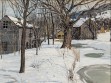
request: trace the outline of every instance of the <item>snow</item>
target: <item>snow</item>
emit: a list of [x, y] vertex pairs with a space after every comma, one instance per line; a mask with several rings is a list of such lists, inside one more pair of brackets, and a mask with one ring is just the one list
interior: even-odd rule
[[72, 26], [75, 27], [79, 27], [88, 19], [82, 18], [81, 18]]
[[[36, 49], [35, 48], [31, 49], [27, 49], [26, 52], [26, 64], [25, 73], [20, 74], [19, 72], [20, 62], [20, 52], [16, 52], [14, 56], [14, 53], [8, 54], [3, 55], [3, 59], [0, 59], [0, 83], [68, 83], [68, 71], [71, 67], [74, 60], [75, 56], [72, 51], [66, 48], [64, 49], [60, 49], [61, 43], [62, 42], [55, 41], [55, 45], [52, 45], [52, 41], [51, 39], [50, 42], [51, 45], [47, 45], [47, 42], [43, 42], [41, 47], [38, 53], [38, 55], [35, 55], [36, 52], [35, 51]], [[76, 80], [76, 83], [82, 83], [79, 78], [79, 77], [76, 72], [83, 67], [86, 66], [97, 64], [110, 64], [110, 49], [111, 43], [109, 42], [110, 34], [109, 32], [105, 33], [98, 34], [98, 39], [96, 40], [74, 40], [71, 42], [75, 44], [77, 43], [88, 44], [85, 46], [90, 48], [79, 48], [75, 50], [80, 51], [80, 62], [77, 62], [76, 65], [74, 73], [75, 73], [74, 79]], [[101, 52], [106, 54], [103, 57], [99, 58], [92, 58], [84, 56], [84, 54], [88, 53], [92, 53], [90, 52], [97, 53]], [[95, 48], [99, 50], [92, 49]], [[63, 55], [64, 53], [64, 57], [63, 59]]]
[[[19, 24], [19, 19], [16, 18], [11, 16], [8, 16], [15, 24], [21, 27], [23, 23], [23, 19], [22, 21], [21, 19]], [[26, 26], [30, 28], [31, 27], [33, 27], [33, 25], [28, 23], [26, 23]]]
[[108, 18], [110, 18], [111, 20], [111, 10], [107, 10], [103, 12], [100, 13], [102, 14], [97, 14], [96, 18], [105, 18], [103, 19]]
[[[81, 27], [79, 26], [83, 25], [83, 23], [84, 23], [90, 18], [86, 17], [88, 18], [81, 18], [72, 26], [75, 27]], [[90, 19], [93, 21], [96, 19], [92, 18]]]
[[[79, 40], [81, 41], [77, 40], [74, 40], [73, 43], [79, 43], [86, 44], [88, 45], [86, 46], [90, 48], [85, 48], [80, 49], [80, 53], [81, 55], [80, 58], [81, 56], [80, 62], [78, 67], [81, 67], [77, 69], [79, 69], [84, 66], [92, 65], [97, 64], [109, 64], [110, 66], [111, 52], [111, 42], [109, 42], [110, 38], [110, 33], [108, 32], [106, 33], [104, 33], [98, 34], [98, 36], [97, 40]], [[88, 53], [104, 53], [104, 56], [100, 58], [96, 58], [92, 59], [90, 57], [86, 57], [83, 55]]]
[[10, 16], [7, 16], [14, 22], [18, 22], [18, 19], [14, 17]]

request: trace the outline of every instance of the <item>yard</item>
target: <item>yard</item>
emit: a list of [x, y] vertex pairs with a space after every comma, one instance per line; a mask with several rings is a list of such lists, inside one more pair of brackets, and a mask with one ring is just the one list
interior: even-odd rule
[[[13, 53], [5, 55], [3, 55], [3, 59], [0, 59], [0, 83], [68, 83], [68, 71], [70, 68], [72, 64], [74, 55], [73, 54], [71, 50], [65, 49], [60, 49], [61, 43], [62, 42], [57, 41], [56, 40], [55, 45], [47, 45], [47, 42], [43, 42], [40, 50], [39, 51], [38, 55], [34, 55], [36, 54], [35, 51], [37, 49], [30, 49], [26, 50], [26, 64], [25, 73], [20, 74], [19, 72], [20, 62], [20, 52]], [[80, 61], [76, 63], [76, 66], [74, 72], [74, 83], [84, 83], [81, 81], [86, 81], [86, 83], [107, 83], [105, 82], [110, 83], [110, 77], [109, 79], [110, 73], [110, 66], [111, 68], [110, 61], [110, 56], [111, 54], [110, 49], [111, 43], [109, 42], [110, 34], [109, 32], [105, 33], [102, 33], [98, 35], [98, 39], [96, 40], [74, 40], [73, 39], [72, 44], [75, 45], [76, 50], [80, 52]], [[95, 74], [97, 77], [100, 76], [97, 80], [95, 77]], [[63, 55], [64, 53], [64, 57], [63, 59]], [[52, 42], [52, 40], [49, 41]], [[98, 79], [103, 79], [101, 80]], [[82, 74], [81, 72], [82, 70]], [[96, 73], [93, 73], [94, 72]]]

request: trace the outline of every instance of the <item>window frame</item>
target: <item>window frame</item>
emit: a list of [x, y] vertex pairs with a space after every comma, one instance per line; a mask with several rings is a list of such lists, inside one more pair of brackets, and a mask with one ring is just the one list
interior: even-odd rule
[[4, 29], [8, 28], [8, 23], [10, 22], [6, 21], [3, 21], [3, 27]]

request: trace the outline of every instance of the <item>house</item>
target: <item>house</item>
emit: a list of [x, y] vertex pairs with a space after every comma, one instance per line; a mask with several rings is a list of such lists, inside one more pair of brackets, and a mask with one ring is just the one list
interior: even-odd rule
[[[22, 28], [23, 20], [22, 20], [19, 18], [13, 18], [15, 17], [5, 15], [1, 20], [0, 23], [0, 49], [1, 47], [0, 52], [0, 54], [9, 53], [10, 53], [20, 50], [21, 46], [21, 40], [22, 32]], [[26, 23], [26, 48], [31, 48], [33, 45], [32, 41], [34, 40], [34, 34], [32, 28], [34, 26], [30, 25], [32, 24]]]
[[56, 34], [56, 38], [59, 39], [63, 39], [64, 35], [64, 32], [60, 30], [60, 32], [59, 30]]
[[76, 39], [96, 39], [97, 37], [97, 28], [96, 24], [92, 19], [84, 18], [80, 18], [73, 26], [73, 38]]
[[110, 30], [110, 25], [111, 19], [110, 18], [106, 18], [102, 19], [104, 18], [100, 18], [96, 20], [96, 22], [98, 26], [98, 33], [103, 33], [111, 31]]

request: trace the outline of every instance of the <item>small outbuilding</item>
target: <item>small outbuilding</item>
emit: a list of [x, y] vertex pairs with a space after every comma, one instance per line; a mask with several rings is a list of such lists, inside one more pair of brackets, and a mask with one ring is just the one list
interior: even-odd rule
[[[0, 54], [12, 53], [17, 51], [20, 50], [21, 46], [21, 40], [22, 32], [22, 28], [23, 20], [19, 18], [16, 18], [11, 16], [5, 15], [0, 21]], [[26, 48], [31, 48], [32, 46], [32, 42], [34, 39], [34, 34], [32, 29], [33, 25], [28, 23], [26, 23], [26, 41], [25, 45], [26, 43]]]
[[62, 31], [58, 31], [56, 34], [56, 38], [59, 39], [63, 39], [64, 35], [64, 32]]
[[97, 26], [95, 25], [97, 25], [95, 21], [91, 19], [85, 18], [80, 18], [73, 26], [73, 38], [76, 39], [96, 39], [97, 37]]

